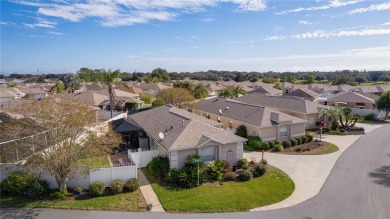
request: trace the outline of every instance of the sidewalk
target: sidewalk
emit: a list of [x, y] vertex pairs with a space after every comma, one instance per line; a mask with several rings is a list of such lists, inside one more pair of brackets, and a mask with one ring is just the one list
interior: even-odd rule
[[148, 206], [151, 206], [150, 211], [155, 212], [165, 212], [165, 211], [162, 206], [162, 205], [159, 200], [153, 189], [143, 173], [139, 168], [137, 171], [137, 177], [140, 184], [140, 189], [145, 200]]
[[[283, 208], [292, 206], [298, 204], [311, 198], [318, 194], [330, 173], [340, 155], [362, 135], [337, 136], [331, 135], [322, 135], [323, 140], [334, 144], [339, 147], [339, 151], [330, 154], [322, 155], [290, 155], [270, 153], [265, 153], [264, 157], [270, 165], [277, 167], [289, 175], [295, 184], [295, 189], [291, 196], [281, 202], [270, 205], [252, 209], [249, 211], [260, 211]], [[257, 160], [261, 160], [261, 152], [253, 152], [249, 153], [244, 153], [244, 157], [250, 160], [254, 158]], [[366, 128], [366, 133], [382, 126], [376, 126], [374, 127]]]

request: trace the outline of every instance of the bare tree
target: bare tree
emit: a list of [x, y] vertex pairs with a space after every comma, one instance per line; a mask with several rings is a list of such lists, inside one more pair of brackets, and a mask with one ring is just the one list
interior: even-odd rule
[[[59, 99], [47, 98], [40, 101], [22, 105], [14, 110], [14, 112], [35, 120], [38, 125], [46, 130], [44, 135], [40, 134], [34, 141], [33, 146], [43, 150], [35, 150], [35, 153], [27, 159], [25, 166], [29, 169], [37, 172], [48, 171], [56, 180], [59, 186], [60, 191], [66, 190], [68, 178], [71, 172], [80, 170], [77, 161], [81, 159], [97, 155], [107, 154], [115, 146], [120, 142], [120, 137], [110, 132], [104, 134], [100, 134], [94, 129], [96, 118], [96, 110], [83, 102], [72, 99]], [[29, 145], [20, 145], [23, 147]]]

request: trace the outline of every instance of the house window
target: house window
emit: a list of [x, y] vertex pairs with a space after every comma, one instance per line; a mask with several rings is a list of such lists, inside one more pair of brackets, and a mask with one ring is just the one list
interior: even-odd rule
[[216, 160], [216, 155], [215, 157], [216, 151], [216, 146], [208, 146], [210, 147], [201, 148], [201, 155], [205, 162], [210, 161]]
[[309, 124], [314, 124], [314, 118], [310, 118], [309, 120]]
[[151, 138], [151, 145], [154, 146], [154, 140], [155, 139]]
[[284, 127], [280, 127], [279, 130], [279, 137], [287, 137], [288, 133], [288, 131], [287, 126], [282, 126]]

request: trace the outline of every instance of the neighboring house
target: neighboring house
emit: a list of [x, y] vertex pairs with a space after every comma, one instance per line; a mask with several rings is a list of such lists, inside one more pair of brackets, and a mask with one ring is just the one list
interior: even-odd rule
[[198, 115], [202, 116], [211, 120], [219, 122], [223, 124], [222, 128], [226, 129], [234, 134], [238, 126], [245, 125], [249, 136], [258, 136], [265, 142], [275, 140], [283, 140], [292, 138], [297, 136], [301, 136], [305, 134], [305, 127], [307, 122], [306, 120], [277, 111], [270, 108], [252, 104], [245, 103], [227, 98], [218, 97], [197, 102], [193, 107], [192, 112]]
[[10, 88], [4, 87], [6, 88], [0, 88], [0, 103], [5, 102], [7, 102], [14, 99], [18, 99], [24, 97], [25, 95], [25, 93], [24, 93], [17, 88]]
[[208, 84], [205, 87], [208, 93], [208, 96], [219, 96], [220, 91], [221, 91], [227, 88], [227, 87], [223, 85], [218, 82], [212, 82]]
[[294, 96], [303, 98], [309, 100], [313, 102], [317, 102], [317, 100], [320, 96], [321, 95], [311, 90], [304, 88], [300, 88], [286, 94], [286, 96]]
[[354, 108], [369, 109], [373, 109], [375, 102], [374, 100], [359, 93], [353, 92], [343, 92], [334, 95], [328, 98], [328, 105], [333, 106], [346, 106]]
[[50, 95], [46, 88], [42, 87], [38, 88], [19, 88], [20, 91], [26, 94], [24, 97], [25, 98], [30, 99], [34, 99], [38, 100], [39, 99], [44, 98]]
[[390, 86], [386, 85], [377, 85], [375, 86], [363, 86], [356, 88], [352, 89], [351, 91], [359, 93], [369, 97], [373, 97], [374, 95], [379, 97], [381, 94], [387, 91], [390, 91]]
[[257, 93], [253, 93], [234, 99], [236, 100], [250, 104], [253, 104], [271, 108], [278, 111], [303, 119], [307, 121], [306, 129], [311, 129], [316, 128], [316, 122], [320, 121], [320, 112], [328, 107], [299, 97], [289, 96], [271, 96]]
[[158, 92], [162, 90], [172, 88], [169, 86], [167, 86], [160, 83], [140, 83], [139, 82], [135, 83], [129, 84], [133, 87], [137, 88], [142, 89], [144, 93], [148, 93], [154, 95], [154, 96], [157, 95]]
[[168, 156], [170, 163], [170, 167], [179, 169], [183, 168], [186, 160], [188, 156], [196, 154], [202, 156], [206, 162], [216, 160], [228, 160], [232, 165], [236, 165], [238, 159], [243, 158], [243, 142], [247, 141], [245, 139], [215, 127], [207, 120], [183, 110], [173, 107], [165, 106], [162, 106], [128, 116], [136, 125], [142, 129], [148, 139], [149, 148], [157, 148], [160, 155]]
[[283, 94], [283, 91], [278, 89], [273, 88], [273, 85], [271, 84], [261, 83], [263, 82], [257, 82], [252, 85], [252, 87], [254, 90], [247, 93], [260, 93], [272, 95], [278, 96]]
[[52, 98], [61, 98], [59, 99], [68, 98], [75, 99], [81, 101], [82, 101], [92, 106], [98, 106], [100, 103], [108, 98], [107, 96], [95, 93], [84, 92], [82, 93], [60, 93], [51, 95]]

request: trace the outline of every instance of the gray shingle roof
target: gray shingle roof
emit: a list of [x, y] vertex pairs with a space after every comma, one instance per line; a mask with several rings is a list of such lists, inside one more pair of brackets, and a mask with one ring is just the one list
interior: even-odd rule
[[[294, 123], [303, 123], [308, 121], [273, 110], [267, 107], [260, 107], [259, 105], [255, 105], [241, 102], [237, 100], [234, 100], [226, 98], [221, 98], [219, 97], [197, 102], [193, 108], [218, 115], [220, 114], [220, 109], [222, 112], [222, 116], [228, 118], [261, 127], [276, 125], [275, 122], [290, 121]], [[278, 115], [278, 120], [274, 121], [271, 120], [271, 113]]]
[[[244, 142], [246, 139], [240, 137], [209, 125], [203, 122], [204, 118], [184, 111], [180, 112], [180, 109], [175, 109], [174, 107], [162, 106], [150, 110], [134, 114], [128, 117], [143, 129], [154, 139], [158, 141], [158, 143], [168, 150], [178, 150], [188, 148], [194, 148], [206, 141], [207, 138], [221, 143]], [[165, 136], [162, 140], [158, 137], [160, 132], [164, 132]]]
[[315, 99], [319, 97], [319, 95], [318, 93], [308, 89], [304, 88], [301, 88], [297, 89], [293, 91], [286, 94], [288, 96], [295, 96], [305, 98], [311, 98]]
[[336, 94], [328, 98], [328, 101], [337, 102], [348, 102], [365, 103], [374, 103], [376, 102], [372, 99], [361, 94], [354, 92], [343, 92]]
[[312, 114], [320, 112], [323, 109], [327, 107], [302, 98], [297, 97], [281, 96], [270, 96], [262, 94], [257, 93], [253, 93], [240, 97], [236, 98], [236, 100], [241, 101], [246, 103], [255, 104], [266, 107], [283, 110], [308, 114]]

